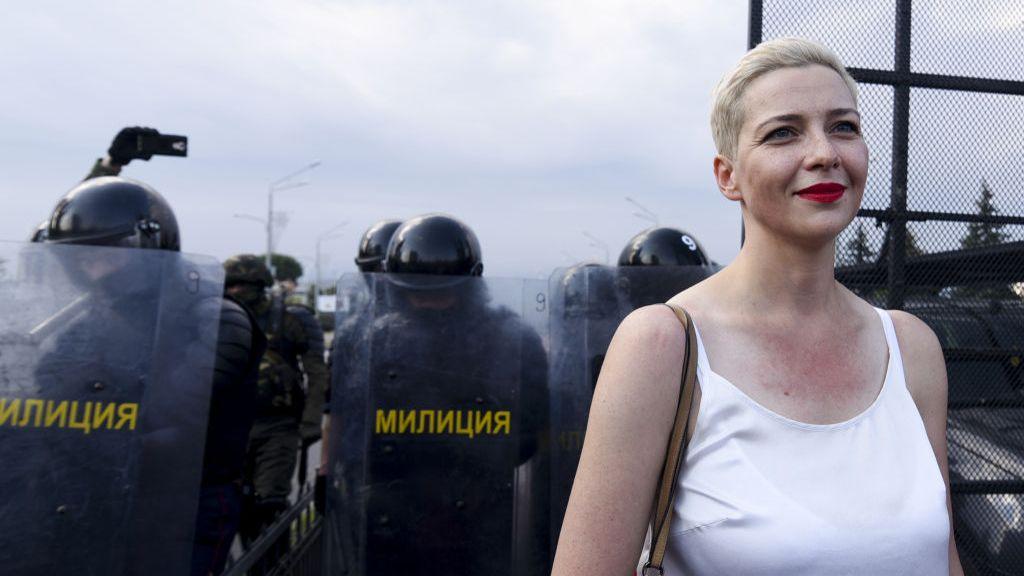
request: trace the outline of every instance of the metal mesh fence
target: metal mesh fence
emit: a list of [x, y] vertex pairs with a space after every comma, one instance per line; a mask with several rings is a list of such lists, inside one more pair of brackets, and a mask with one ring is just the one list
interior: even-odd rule
[[911, 56], [911, 67], [915, 72], [1024, 81], [1024, 68], [1019, 64], [1024, 47], [1024, 3], [1014, 0], [919, 1], [912, 6], [913, 38], [914, 47]]
[[954, 512], [954, 527], [960, 555], [968, 574], [1024, 574], [1024, 303], [1024, 103], [1024, 4], [1011, 0], [868, 0], [853, 2], [816, 0], [751, 0], [750, 44], [788, 35], [815, 39], [836, 50], [858, 81], [865, 136], [871, 154], [869, 176], [861, 213], [837, 241], [837, 278], [875, 304], [912, 312], [932, 327], [942, 343], [949, 379], [948, 445]]

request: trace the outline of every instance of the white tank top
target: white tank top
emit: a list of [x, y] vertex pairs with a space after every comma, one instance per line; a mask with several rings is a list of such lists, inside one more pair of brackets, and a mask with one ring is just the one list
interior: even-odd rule
[[945, 486], [919, 412], [907, 388], [901, 356], [891, 317], [878, 309], [888, 346], [888, 364], [882, 389], [872, 405], [858, 415], [839, 424], [815, 425], [792, 420], [767, 409], [712, 370], [698, 332], [698, 374], [702, 395], [697, 423], [679, 482], [669, 545], [664, 564], [666, 576], [778, 575], [795, 576], [850, 575], [891, 576], [935, 576], [948, 574], [948, 523]]

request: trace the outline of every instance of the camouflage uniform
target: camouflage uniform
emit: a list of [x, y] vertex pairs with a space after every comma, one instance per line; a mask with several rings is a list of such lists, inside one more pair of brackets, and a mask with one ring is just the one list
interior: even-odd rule
[[322, 398], [328, 375], [324, 364], [322, 334], [311, 334], [299, 315], [287, 307], [281, 298], [268, 298], [264, 289], [273, 281], [259, 256], [245, 255], [231, 258], [224, 264], [227, 271], [226, 284], [235, 296], [249, 307], [268, 339], [267, 351], [261, 361], [258, 382], [256, 419], [251, 432], [247, 456], [246, 479], [253, 492], [244, 515], [244, 536], [250, 539], [287, 507], [300, 441], [300, 426], [307, 404], [303, 381], [304, 373], [312, 398]]
[[[261, 363], [257, 396], [257, 418], [250, 435], [249, 453], [252, 483], [259, 502], [287, 505], [300, 437], [299, 425], [305, 406], [305, 396], [302, 386], [304, 364], [316, 364], [317, 360], [308, 358], [310, 347], [303, 323], [294, 315], [282, 308], [283, 303], [268, 300], [254, 307], [253, 312], [268, 337], [268, 349]], [[326, 374], [321, 353], [318, 363], [321, 378]], [[306, 373], [312, 379], [315, 375]]]
[[303, 371], [305, 375], [305, 402], [300, 425], [301, 436], [305, 442], [310, 443], [319, 438], [321, 433], [321, 421], [326, 392], [329, 385], [329, 371], [325, 362], [325, 349], [324, 334], [314, 309], [306, 304], [305, 298], [299, 294], [291, 294], [284, 298], [286, 312], [295, 317], [302, 323], [308, 342], [308, 352], [301, 357]]

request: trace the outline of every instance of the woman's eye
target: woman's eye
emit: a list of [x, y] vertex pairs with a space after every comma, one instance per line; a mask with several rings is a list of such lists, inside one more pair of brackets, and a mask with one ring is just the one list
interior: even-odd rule
[[795, 133], [792, 129], [788, 128], [778, 128], [766, 134], [765, 140], [779, 140], [789, 138], [795, 135]]
[[859, 126], [853, 122], [849, 121], [844, 121], [835, 125], [833, 129], [834, 131], [844, 133], [859, 134], [860, 132]]

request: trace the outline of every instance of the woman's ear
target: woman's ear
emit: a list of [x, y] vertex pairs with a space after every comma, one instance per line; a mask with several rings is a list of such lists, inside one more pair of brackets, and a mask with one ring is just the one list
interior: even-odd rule
[[742, 200], [742, 194], [737, 190], [734, 174], [734, 165], [731, 159], [719, 154], [714, 157], [713, 166], [716, 181], [721, 193], [728, 199], [734, 201], [738, 201]]

